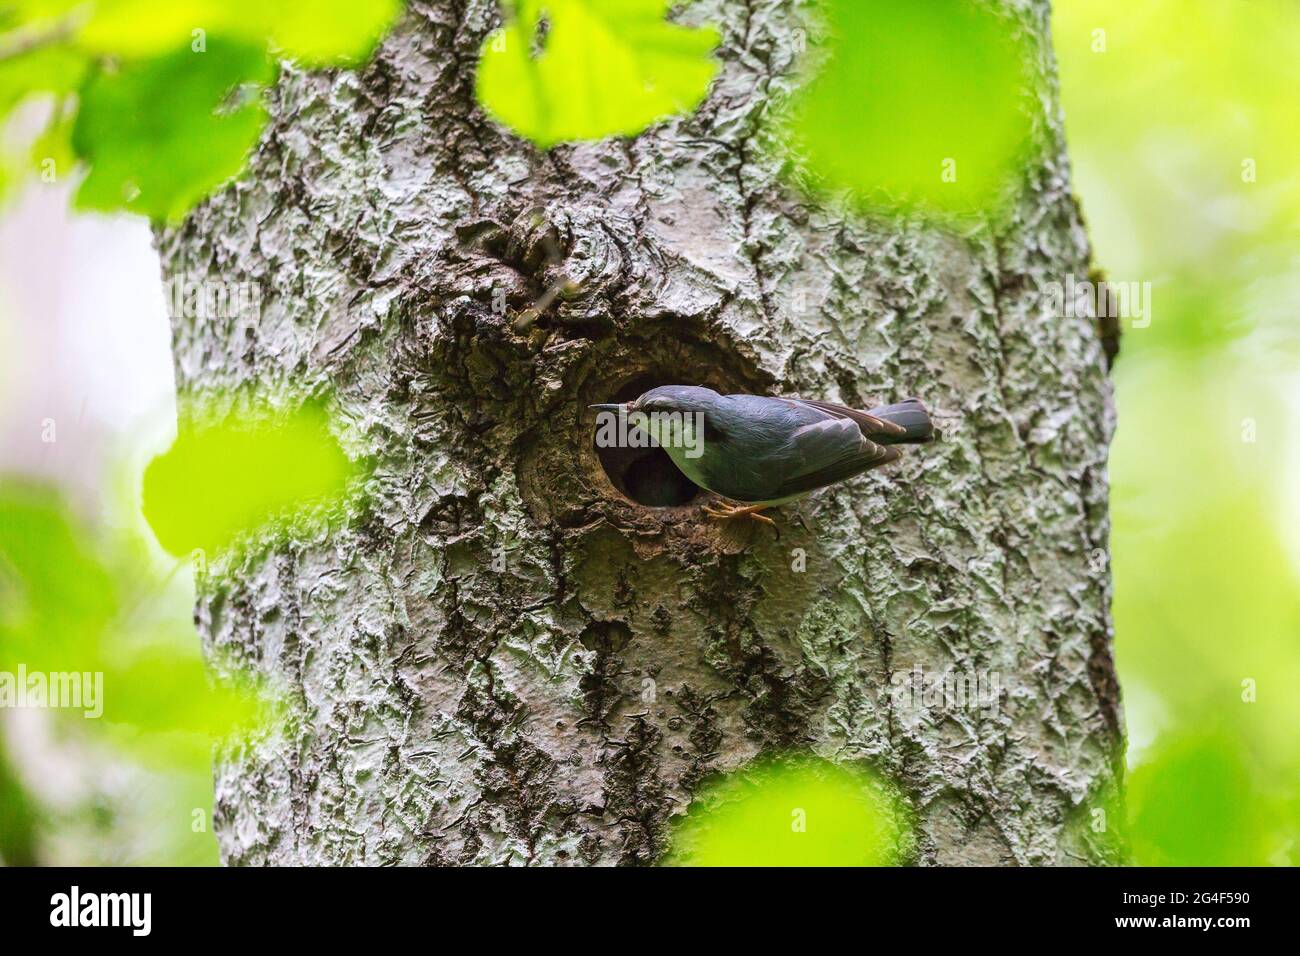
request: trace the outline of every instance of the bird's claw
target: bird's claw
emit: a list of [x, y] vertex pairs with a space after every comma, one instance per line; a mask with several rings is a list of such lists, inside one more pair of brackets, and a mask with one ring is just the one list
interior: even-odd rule
[[733, 506], [726, 503], [719, 503], [715, 505], [705, 505], [701, 508], [711, 519], [724, 521], [739, 518], [747, 518], [768, 524], [777, 529], [776, 523], [770, 518], [760, 513], [766, 506], [761, 505], [747, 506]]

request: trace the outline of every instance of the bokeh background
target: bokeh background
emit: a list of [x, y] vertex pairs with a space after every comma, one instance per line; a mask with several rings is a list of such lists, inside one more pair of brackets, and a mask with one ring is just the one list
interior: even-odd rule
[[[1101, 268], [1115, 282], [1151, 283], [1149, 324], [1123, 320], [1121, 352], [1113, 372], [1120, 424], [1111, 455], [1116, 647], [1128, 726], [1127, 840], [1138, 863], [1293, 865], [1300, 854], [1300, 417], [1300, 52], [1300, 3], [1290, 0], [1061, 0], [1054, 9], [1054, 35], [1075, 182]], [[183, 674], [197, 665], [197, 640], [190, 626], [192, 566], [162, 553], [140, 515], [143, 467], [174, 437], [175, 405], [165, 308], [148, 227], [142, 218], [69, 213], [69, 184], [32, 183], [16, 193], [0, 219], [0, 507], [8, 534], [30, 525], [49, 538], [50, 607], [27, 610], [71, 647], [108, 642], [108, 635], [146, 643]], [[215, 864], [208, 746], [201, 723], [176, 694], [155, 696], [129, 726], [112, 728], [54, 711], [0, 711], [0, 858], [12, 862]]]
[[1119, 425], [1110, 460], [1116, 650], [1128, 724], [1128, 792], [1135, 857], [1148, 864], [1295, 864], [1300, 788], [1300, 353], [1300, 127], [1289, 119], [1300, 100], [1300, 3], [1205, 0], [1067, 0], [1056, 5], [1054, 31], [1071, 158], [1097, 261], [1113, 282], [1151, 282], [1150, 326], [1126, 324], [1114, 376]]

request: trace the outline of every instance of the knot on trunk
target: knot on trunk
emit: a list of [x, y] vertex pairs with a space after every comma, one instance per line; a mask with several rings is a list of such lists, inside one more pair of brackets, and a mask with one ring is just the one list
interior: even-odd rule
[[630, 220], [620, 217], [596, 214], [590, 210], [572, 210], [554, 205], [549, 208], [533, 207], [518, 215], [510, 227], [506, 253], [509, 260], [544, 290], [538, 300], [517, 315], [512, 323], [516, 331], [524, 334], [547, 313], [561, 324], [599, 333], [610, 331], [617, 323], [618, 302], [627, 283], [632, 279], [629, 261], [620, 248], [618, 235], [632, 237], [636, 232]]
[[423, 298], [446, 301], [466, 295], [506, 318], [510, 330], [541, 348], [554, 337], [598, 339], [647, 319], [699, 318], [716, 313], [731, 293], [718, 280], [666, 249], [655, 236], [639, 230], [635, 221], [599, 206], [553, 203], [528, 207], [521, 212], [467, 221], [456, 228], [455, 242], [446, 243], [419, 261], [413, 289]]

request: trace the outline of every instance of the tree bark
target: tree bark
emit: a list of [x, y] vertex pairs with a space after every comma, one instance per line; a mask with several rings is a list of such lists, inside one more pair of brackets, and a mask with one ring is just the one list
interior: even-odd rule
[[[158, 238], [166, 277], [258, 282], [263, 300], [259, 321], [174, 319], [174, 349], [179, 393], [243, 385], [332, 391], [375, 468], [366, 505], [320, 533], [229, 564], [200, 581], [196, 620], [209, 651], [235, 655], [298, 702], [278, 729], [220, 756], [214, 819], [226, 863], [655, 863], [703, 780], [769, 753], [796, 751], [875, 768], [899, 784], [914, 817], [904, 862], [1053, 864], [1115, 861], [1118, 843], [1089, 810], [1115, 798], [1121, 785], [1122, 718], [1111, 654], [1106, 459], [1114, 419], [1102, 345], [1090, 321], [1048, 317], [1040, 288], [1089, 271], [1089, 248], [1070, 185], [1044, 1], [1007, 5], [1036, 38], [1046, 93], [1036, 124], [1040, 148], [1009, 223], [957, 233], [917, 221], [872, 220], [807, 200], [784, 183], [765, 119], [793, 88], [809, 10], [785, 0], [712, 0], [687, 6], [680, 20], [720, 25], [722, 70], [702, 108], [633, 138], [538, 150], [491, 123], [474, 101], [473, 73], [481, 40], [500, 20], [490, 0], [419, 1], [360, 73], [286, 70], [271, 98], [272, 121], [246, 175]], [[655, 456], [597, 456], [587, 406], [668, 382], [837, 400], [860, 407], [917, 394], [934, 410], [944, 437], [892, 466], [818, 494], [768, 528], [740, 538], [707, 521]], [[918, 666], [926, 677], [977, 677], [998, 684], [997, 700], [979, 708], [900, 693]]]

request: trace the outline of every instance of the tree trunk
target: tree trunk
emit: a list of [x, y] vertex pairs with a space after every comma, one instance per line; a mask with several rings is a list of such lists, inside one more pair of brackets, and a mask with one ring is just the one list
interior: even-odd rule
[[[174, 348], [180, 394], [242, 384], [331, 390], [376, 466], [362, 514], [201, 579], [196, 619], [209, 651], [229, 652], [290, 693], [299, 706], [275, 733], [220, 757], [214, 819], [226, 863], [653, 863], [703, 780], [769, 753], [797, 751], [876, 768], [899, 784], [915, 818], [903, 859], [923, 864], [1108, 862], [1118, 852], [1092, 812], [1120, 790], [1122, 721], [1111, 654], [1106, 461], [1113, 416], [1102, 345], [1090, 321], [1045, 317], [1042, 285], [1088, 272], [1089, 250], [1069, 181], [1059, 110], [1052, 100], [1036, 120], [1044, 147], [1009, 225], [960, 235], [915, 221], [873, 221], [810, 203], [781, 181], [762, 120], [791, 89], [808, 10], [784, 0], [710, 0], [687, 7], [682, 20], [720, 24], [722, 71], [702, 108], [634, 138], [538, 150], [489, 122], [472, 95], [478, 47], [499, 16], [490, 0], [418, 1], [364, 71], [314, 74], [287, 68], [271, 99], [272, 122], [246, 176], [158, 238], [167, 277], [260, 284], [259, 321], [175, 319]], [[860, 407], [917, 394], [933, 409], [944, 437], [892, 466], [822, 492], [743, 538], [708, 522], [659, 452], [596, 454], [589, 402], [614, 401], [667, 381], [836, 400]], [[911, 692], [921, 678], [972, 678], [998, 693], [980, 705]], [[1055, 97], [1046, 2], [1018, 0], [1013, 11], [1041, 41], [1037, 69]]]

